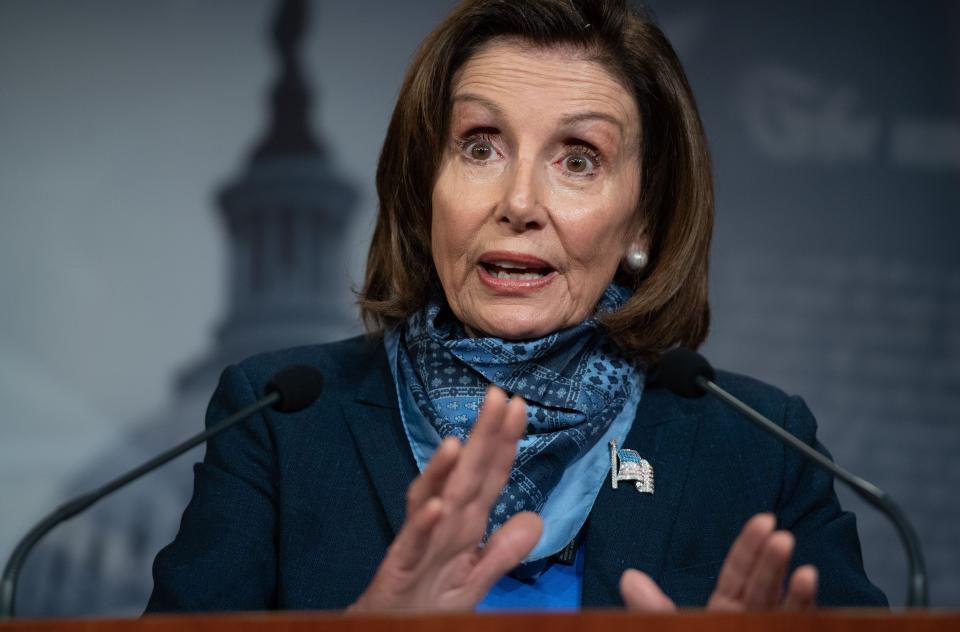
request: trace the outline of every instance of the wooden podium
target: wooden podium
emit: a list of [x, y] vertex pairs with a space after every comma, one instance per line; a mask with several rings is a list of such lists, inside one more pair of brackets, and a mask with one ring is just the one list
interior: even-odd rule
[[295, 632], [313, 630], [336, 632], [504, 632], [517, 630], [524, 632], [767, 632], [911, 631], [949, 632], [960, 631], [960, 611], [936, 611], [893, 613], [883, 610], [829, 610], [792, 614], [777, 613], [717, 614], [693, 610], [674, 615], [633, 614], [623, 611], [597, 611], [573, 614], [506, 614], [406, 615], [365, 617], [323, 613], [265, 613], [177, 616], [151, 616], [138, 619], [73, 619], [17, 620], [0, 625], [0, 631], [130, 632], [233, 631]]

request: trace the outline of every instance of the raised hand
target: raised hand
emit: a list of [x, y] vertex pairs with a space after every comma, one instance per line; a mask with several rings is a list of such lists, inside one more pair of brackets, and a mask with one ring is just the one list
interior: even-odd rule
[[504, 391], [490, 386], [469, 440], [463, 446], [454, 438], [444, 440], [423, 472], [408, 488], [406, 520], [367, 589], [348, 610], [352, 612], [389, 611], [395, 610], [422, 611], [472, 610], [498, 580], [522, 561], [539, 540], [543, 526], [539, 516], [529, 512], [515, 514], [480, 548], [491, 508], [507, 479], [516, 455], [517, 444], [526, 426], [526, 405], [519, 396], [508, 402]]
[[[791, 577], [784, 597], [784, 579], [795, 544], [793, 536], [787, 531], [775, 531], [775, 517], [771, 514], [758, 514], [748, 522], [734, 543], [724, 562], [716, 587], [707, 604], [707, 609], [721, 611], [767, 610], [776, 609], [799, 610], [814, 607], [817, 593], [817, 569], [810, 565], [798, 567]], [[651, 611], [671, 611], [677, 608], [648, 575], [631, 568], [623, 574], [620, 584], [621, 593], [628, 608]]]

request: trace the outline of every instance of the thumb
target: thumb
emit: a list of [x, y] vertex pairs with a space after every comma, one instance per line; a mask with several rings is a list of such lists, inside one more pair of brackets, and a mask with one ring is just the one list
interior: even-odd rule
[[620, 589], [622, 597], [628, 609], [633, 610], [640, 610], [648, 612], [674, 612], [677, 608], [672, 601], [657, 585], [649, 576], [642, 572], [632, 569], [627, 569], [620, 579]]

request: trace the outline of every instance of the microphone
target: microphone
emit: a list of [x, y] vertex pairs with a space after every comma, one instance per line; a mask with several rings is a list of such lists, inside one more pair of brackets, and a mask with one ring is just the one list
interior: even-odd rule
[[740, 412], [761, 428], [831, 473], [852, 488], [858, 495], [885, 515], [895, 526], [907, 554], [909, 569], [907, 607], [928, 607], [927, 579], [924, 559], [917, 535], [904, 513], [888, 494], [870, 482], [847, 471], [713, 382], [716, 374], [707, 360], [693, 350], [681, 347], [670, 351], [663, 355], [655, 371], [655, 380], [674, 393], [686, 398], [697, 398], [709, 393]]
[[317, 369], [303, 365], [294, 365], [281, 370], [266, 385], [264, 397], [213, 426], [157, 456], [97, 489], [79, 496], [65, 503], [41, 520], [20, 540], [7, 562], [0, 580], [0, 621], [14, 617], [17, 580], [22, 566], [28, 554], [40, 539], [56, 526], [83, 511], [101, 499], [242, 421], [250, 417], [265, 408], [270, 407], [284, 413], [296, 412], [307, 407], [319, 398], [323, 384], [323, 376]]

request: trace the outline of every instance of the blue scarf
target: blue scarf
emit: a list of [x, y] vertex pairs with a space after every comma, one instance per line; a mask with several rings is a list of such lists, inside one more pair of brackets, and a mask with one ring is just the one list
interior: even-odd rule
[[598, 441], [624, 407], [630, 393], [634, 366], [626, 360], [598, 323], [598, 316], [618, 310], [630, 295], [628, 290], [613, 284], [604, 291], [594, 315], [578, 325], [535, 340], [511, 341], [495, 338], [470, 338], [441, 298], [432, 299], [424, 309], [407, 318], [398, 350], [398, 363], [419, 410], [443, 439], [451, 435], [465, 442], [475, 422], [488, 384], [495, 384], [508, 393], [521, 395], [527, 403], [528, 419], [527, 435], [521, 440], [512, 472], [492, 511], [487, 530], [488, 537], [513, 515], [522, 511], [539, 512], [568, 465], [585, 454]]

